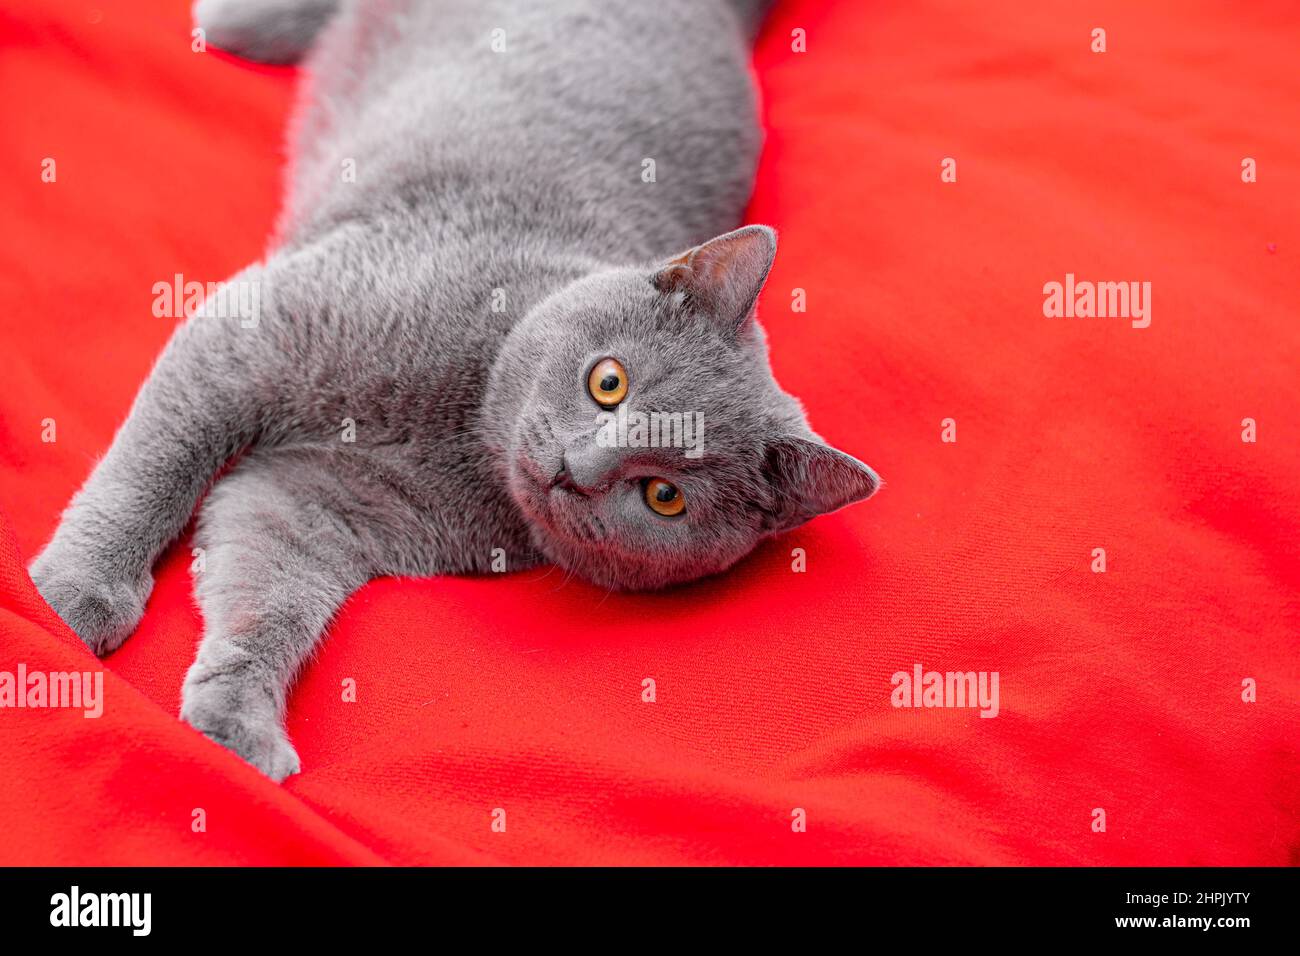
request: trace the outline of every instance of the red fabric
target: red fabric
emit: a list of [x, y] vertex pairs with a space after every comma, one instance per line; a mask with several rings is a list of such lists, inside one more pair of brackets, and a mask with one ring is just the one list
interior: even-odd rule
[[[780, 380], [807, 403], [815, 428], [877, 467], [888, 483], [878, 497], [772, 543], [726, 577], [658, 596], [611, 596], [555, 571], [488, 579], [378, 580], [351, 599], [292, 697], [288, 726], [306, 771], [279, 787], [177, 721], [179, 689], [200, 632], [183, 543], [166, 554], [140, 630], [107, 662], [105, 716], [58, 710], [0, 710], [0, 863], [898, 863], [1281, 864], [1297, 861], [1298, 527], [1295, 319], [1300, 275], [1300, 76], [1293, 60], [1300, 15], [1289, 3], [819, 3], [784, 0], [756, 52], [769, 137], [750, 218], [779, 226], [782, 246], [762, 307]], [[175, 275], [218, 281], [259, 255], [274, 219], [294, 74], [189, 51], [188, 2], [10, 0], [1, 16], [4, 130], [0, 156], [0, 326], [5, 359], [0, 404], [0, 670], [70, 670], [98, 665], [37, 597], [23, 569], [110, 438], [173, 324], [151, 316], [152, 284]], [[890, 707], [891, 674], [914, 666], [1000, 672], [1000, 715]], [[1043, 317], [1043, 284], [1078, 278], [1152, 282], [1153, 323]], [[1241, 182], [1242, 158], [1258, 160], [1258, 183]], [[940, 182], [942, 158], [957, 159], [958, 182]], [[1106, 28], [1108, 52], [1090, 52], [1092, 28]], [[40, 181], [43, 158], [57, 160], [57, 182]], [[1258, 421], [1258, 442], [1240, 440], [1245, 417]], [[807, 53], [791, 52], [792, 29], [806, 30]], [[806, 549], [807, 572], [791, 571], [792, 548]], [[940, 441], [944, 418], [957, 421], [957, 443]], [[1258, 702], [1242, 702], [1242, 679], [1257, 681]], [[641, 702], [643, 678], [657, 681], [657, 702]], [[792, 289], [806, 289], [807, 312], [791, 311]], [[792, 809], [807, 811], [807, 833], [791, 830]], [[57, 442], [41, 442], [44, 418], [56, 419]], [[1097, 547], [1107, 550], [1106, 573], [1089, 570]], [[344, 679], [357, 681], [356, 703], [340, 700]], [[496, 807], [506, 810], [506, 833], [490, 829]], [[1094, 807], [1106, 810], [1106, 832], [1092, 831]]]

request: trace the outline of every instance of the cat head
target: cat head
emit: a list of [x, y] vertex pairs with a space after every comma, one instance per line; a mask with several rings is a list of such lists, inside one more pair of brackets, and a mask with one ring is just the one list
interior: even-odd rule
[[512, 412], [500, 442], [508, 490], [530, 522], [536, 547], [559, 565], [602, 586], [620, 589], [659, 588], [727, 569], [767, 537], [871, 495], [880, 482], [864, 463], [827, 445], [811, 431], [799, 403], [779, 388], [771, 374], [764, 334], [752, 313], [776, 253], [776, 233], [764, 226], [747, 226], [650, 267], [602, 270], [578, 279], [535, 307], [512, 333], [493, 370], [490, 388]]

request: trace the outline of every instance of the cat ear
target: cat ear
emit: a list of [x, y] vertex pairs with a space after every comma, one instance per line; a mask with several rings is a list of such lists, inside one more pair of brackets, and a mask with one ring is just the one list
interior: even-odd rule
[[738, 331], [749, 316], [767, 277], [776, 253], [776, 232], [768, 226], [751, 225], [714, 238], [672, 259], [653, 275], [654, 286], [665, 294], [684, 293], [690, 301], [710, 314], [729, 331]]
[[880, 485], [880, 478], [872, 469], [855, 458], [818, 440], [795, 437], [783, 437], [769, 442], [766, 451], [766, 468], [776, 504], [766, 520], [770, 531], [783, 531], [798, 526], [818, 515], [834, 511], [872, 495]]

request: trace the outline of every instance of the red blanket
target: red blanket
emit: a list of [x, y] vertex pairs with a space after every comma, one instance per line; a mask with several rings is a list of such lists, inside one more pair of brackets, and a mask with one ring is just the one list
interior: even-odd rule
[[[288, 725], [305, 772], [277, 786], [177, 720], [180, 684], [199, 635], [184, 540], [168, 553], [139, 632], [105, 663], [103, 716], [67, 709], [0, 709], [0, 863], [741, 863], [1284, 864], [1297, 861], [1300, 529], [1295, 311], [1300, 297], [1300, 76], [1294, 58], [1300, 14], [1288, 3], [785, 3], [766, 28], [755, 58], [769, 134], [750, 217], [781, 229], [781, 252], [761, 305], [779, 380], [807, 403], [814, 428], [876, 467], [888, 484], [876, 498], [774, 541], [727, 576], [659, 596], [613, 596], [554, 571], [481, 579], [381, 580], [352, 597], [292, 696]], [[0, 673], [97, 670], [100, 666], [37, 596], [24, 570], [120, 421], [175, 321], [152, 315], [154, 282], [222, 279], [260, 254], [274, 219], [294, 74], [191, 51], [187, 2], [11, 0], [1, 14], [0, 259]], [[999, 711], [893, 706], [894, 674], [929, 670], [998, 673]], [[1045, 284], [1149, 281], [1148, 317], [1047, 317]]]

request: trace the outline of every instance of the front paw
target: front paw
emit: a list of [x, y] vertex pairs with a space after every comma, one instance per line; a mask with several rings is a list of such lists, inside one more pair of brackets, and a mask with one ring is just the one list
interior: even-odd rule
[[282, 727], [278, 711], [271, 693], [244, 669], [215, 668], [197, 661], [190, 669], [183, 686], [181, 718], [210, 739], [233, 752], [277, 782], [300, 771], [299, 759]]
[[133, 631], [141, 618], [153, 584], [152, 576], [147, 571], [141, 579], [133, 580], [107, 571], [99, 563], [51, 544], [30, 565], [29, 572], [40, 594], [58, 615], [97, 656], [104, 656], [119, 647]]

